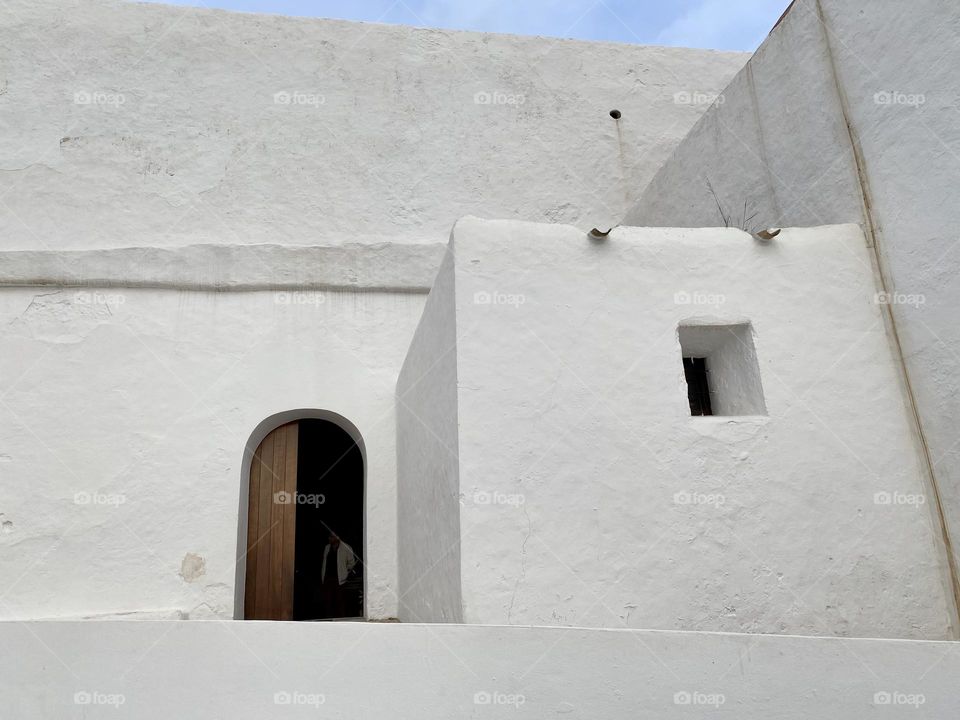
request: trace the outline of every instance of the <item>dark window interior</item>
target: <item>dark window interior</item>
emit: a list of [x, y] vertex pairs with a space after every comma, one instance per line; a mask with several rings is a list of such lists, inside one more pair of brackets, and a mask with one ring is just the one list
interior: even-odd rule
[[707, 364], [707, 358], [688, 357], [683, 359], [684, 372], [688, 388], [688, 399], [692, 416], [708, 416], [713, 414], [711, 406]]
[[333, 616], [325, 612], [321, 596], [321, 572], [323, 553], [331, 530], [356, 553], [357, 564], [342, 587], [343, 601], [343, 617], [363, 617], [364, 470], [362, 453], [350, 435], [334, 423], [322, 420], [300, 420], [299, 428], [297, 489], [300, 499], [297, 503], [294, 596], [294, 620], [328, 619]]

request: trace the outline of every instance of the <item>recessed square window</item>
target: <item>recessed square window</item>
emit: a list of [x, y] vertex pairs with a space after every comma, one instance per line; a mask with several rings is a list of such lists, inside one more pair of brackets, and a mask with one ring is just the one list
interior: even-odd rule
[[766, 411], [758, 362], [754, 346], [752, 328], [749, 323], [729, 325], [681, 325], [678, 331], [691, 415], [700, 416], [706, 415], [729, 416], [765, 415]]

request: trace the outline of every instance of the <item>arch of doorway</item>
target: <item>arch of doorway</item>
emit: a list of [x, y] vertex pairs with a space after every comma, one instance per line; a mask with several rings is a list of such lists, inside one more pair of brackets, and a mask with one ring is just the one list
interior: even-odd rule
[[[330, 410], [311, 408], [300, 408], [281, 412], [270, 416], [259, 423], [252, 432], [244, 445], [241, 466], [238, 506], [238, 526], [235, 578], [234, 609], [233, 616], [235, 620], [244, 620], [244, 592], [246, 576], [246, 564], [245, 560], [247, 536], [250, 473], [253, 456], [259, 446], [272, 431], [288, 423], [301, 420], [323, 420], [335, 424], [348, 434], [360, 450], [363, 467], [364, 498], [367, 498], [367, 455], [363, 438], [359, 430], [350, 420], [339, 414]], [[364, 510], [364, 558], [368, 557], [367, 553], [366, 504]], [[363, 571], [364, 587], [368, 587], [367, 582], [367, 569], [364, 562]], [[366, 608], [367, 598], [365, 593], [364, 598], [364, 616], [366, 616]]]

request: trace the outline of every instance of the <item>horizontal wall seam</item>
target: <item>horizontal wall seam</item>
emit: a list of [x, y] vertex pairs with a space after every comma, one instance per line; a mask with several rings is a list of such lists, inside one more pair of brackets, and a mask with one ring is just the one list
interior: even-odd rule
[[426, 293], [430, 291], [446, 247], [444, 243], [400, 244], [383, 243], [329, 246], [233, 245], [193, 245], [170, 248], [140, 247], [70, 251], [0, 251], [0, 287], [101, 287], [147, 288], [204, 291], [309, 290], [333, 290]]

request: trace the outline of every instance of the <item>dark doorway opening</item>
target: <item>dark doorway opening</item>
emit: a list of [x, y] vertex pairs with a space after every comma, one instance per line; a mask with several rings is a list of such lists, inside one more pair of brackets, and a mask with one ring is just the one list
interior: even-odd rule
[[707, 359], [703, 357], [684, 357], [683, 361], [684, 371], [688, 389], [688, 398], [691, 416], [709, 416], [713, 414], [711, 404], [709, 383], [708, 378]]
[[[364, 617], [364, 566], [364, 462], [361, 450], [350, 434], [332, 421], [306, 419], [299, 421], [295, 555], [294, 568], [294, 620], [309, 620]], [[326, 578], [322, 576], [324, 557], [332, 532], [345, 547], [327, 549]]]

